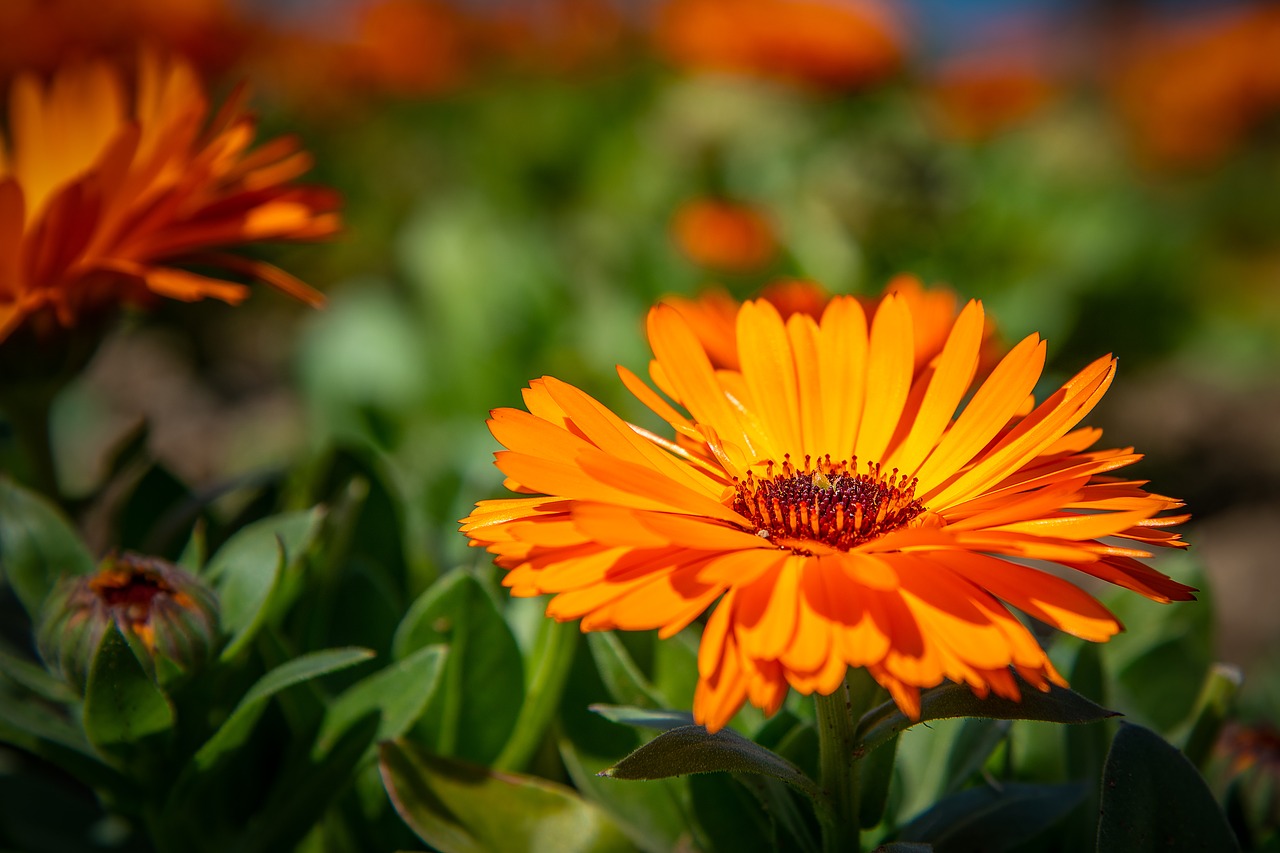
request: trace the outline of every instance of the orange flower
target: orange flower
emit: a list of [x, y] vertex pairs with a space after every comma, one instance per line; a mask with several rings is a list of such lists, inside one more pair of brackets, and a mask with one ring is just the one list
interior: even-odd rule
[[[913, 320], [914, 373], [918, 375], [942, 350], [961, 305], [955, 292], [945, 287], [926, 289], [918, 279], [909, 275], [898, 275], [888, 283], [882, 297], [856, 297], [865, 311], [872, 313], [884, 297], [895, 292], [908, 302]], [[709, 290], [693, 300], [672, 296], [662, 300], [679, 310], [685, 317], [715, 366], [739, 369], [735, 328], [740, 304], [723, 290]], [[785, 320], [795, 314], [805, 314], [819, 318], [833, 296], [813, 281], [787, 280], [768, 285], [759, 296], [773, 305]], [[978, 375], [983, 377], [1003, 354], [997, 343], [994, 324], [988, 319], [984, 328]]]
[[1020, 696], [1014, 671], [1042, 689], [1063, 681], [1029, 631], [1007, 610], [1007, 604], [1075, 636], [1103, 642], [1122, 628], [1103, 606], [1069, 582], [1019, 561], [1042, 560], [1131, 589], [1158, 601], [1191, 599], [1192, 590], [1139, 562], [1153, 545], [1183, 546], [1168, 528], [1186, 517], [1156, 517], [1181, 502], [1144, 491], [1139, 482], [1108, 475], [1139, 458], [1131, 449], [1091, 450], [1101, 432], [1076, 426], [1101, 398], [1114, 375], [1115, 359], [1101, 357], [1036, 406], [1030, 396], [1044, 364], [1045, 344], [1033, 334], [1014, 347], [966, 402], [978, 362], [986, 319], [980, 302], [964, 306], [930, 368], [914, 375], [913, 308], [908, 297], [890, 293], [869, 317], [853, 297], [833, 298], [819, 319], [799, 313], [786, 320], [766, 301], [747, 302], [737, 311], [738, 370], [715, 370], [689, 322], [672, 306], [657, 305], [648, 317], [652, 381], [689, 414], [675, 408], [628, 370], [618, 368], [625, 386], [675, 430], [673, 441], [626, 423], [585, 393], [550, 376], [535, 380], [524, 395], [528, 410], [495, 409], [488, 426], [505, 449], [495, 459], [518, 497], [480, 502], [461, 529], [495, 557], [515, 595], [555, 594], [546, 612], [559, 620], [581, 619], [582, 630], [657, 629], [667, 638], [715, 607], [703, 630], [693, 716], [713, 731], [725, 725], [746, 699], [772, 714], [790, 689], [830, 694], [851, 667], [865, 667], [908, 715], [919, 716], [920, 690], [947, 679], [967, 684], [979, 695]]
[[902, 61], [900, 39], [888, 19], [869, 4], [821, 0], [738, 0], [729, 4], [721, 0], [669, 0], [660, 7], [655, 36], [660, 49], [679, 65], [702, 69], [753, 74], [827, 88], [851, 88], [873, 82], [895, 71]]
[[1267, 4], [1148, 29], [1125, 41], [1125, 53], [1118, 64], [1113, 82], [1113, 96], [1142, 154], [1161, 165], [1194, 166], [1217, 161], [1266, 116], [1280, 108], [1280, 68], [1275, 59], [1280, 48], [1280, 9]]
[[725, 271], [748, 272], [765, 266], [775, 255], [777, 247], [772, 226], [758, 210], [748, 205], [713, 199], [698, 199], [686, 203], [678, 210], [672, 224], [674, 238], [683, 253], [696, 264]]
[[312, 163], [293, 138], [280, 138], [246, 154], [254, 134], [254, 120], [242, 110], [243, 89], [237, 92], [202, 133], [210, 108], [192, 69], [185, 62], [141, 56], [132, 108], [117, 73], [105, 63], [66, 67], [45, 87], [32, 76], [19, 76], [10, 93], [9, 147], [0, 144], [0, 342], [25, 321], [41, 327], [73, 325], [79, 316], [109, 309], [122, 301], [142, 301], [161, 296], [190, 301], [211, 296], [234, 304], [248, 296], [247, 286], [178, 268], [185, 263], [259, 279], [313, 305], [323, 297], [289, 274], [264, 263], [210, 250], [269, 239], [314, 239], [332, 235], [339, 227], [336, 196], [330, 191], [290, 184]]
[[1056, 87], [1048, 73], [1034, 58], [1021, 59], [1004, 56], [966, 56], [944, 64], [930, 88], [930, 95], [939, 112], [945, 129], [957, 138], [971, 140], [987, 138], [1023, 121], [1052, 101], [1056, 94]]

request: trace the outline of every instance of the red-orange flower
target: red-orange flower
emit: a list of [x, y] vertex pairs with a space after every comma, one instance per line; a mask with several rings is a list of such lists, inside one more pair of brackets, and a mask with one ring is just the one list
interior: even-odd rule
[[697, 199], [686, 203], [678, 210], [671, 225], [675, 241], [685, 255], [696, 264], [723, 271], [747, 272], [761, 268], [770, 262], [778, 248], [772, 225], [758, 209], [749, 205], [714, 199]]
[[659, 48], [676, 63], [693, 68], [751, 74], [827, 88], [851, 88], [871, 83], [895, 71], [902, 61], [902, 50], [897, 33], [885, 15], [868, 4], [825, 0], [737, 0], [729, 4], [720, 0], [668, 0], [660, 9], [655, 34]]
[[1113, 80], [1113, 95], [1143, 155], [1160, 164], [1193, 166], [1218, 160], [1258, 123], [1280, 107], [1280, 65], [1275, 61], [1280, 49], [1280, 9], [1268, 4], [1198, 19], [1189, 19], [1150, 28], [1127, 40]]
[[944, 128], [955, 137], [970, 140], [983, 139], [1020, 123], [1051, 102], [1057, 94], [1057, 87], [1047, 70], [1033, 57], [970, 55], [951, 60], [942, 66], [929, 88], [929, 94], [940, 115]]
[[[856, 297], [865, 311], [872, 313], [885, 296], [896, 293], [908, 302], [913, 322], [914, 368], [916, 375], [941, 352], [961, 306], [958, 294], [943, 285], [927, 288], [913, 275], [897, 275], [889, 283], [880, 297]], [[715, 366], [739, 369], [735, 326], [741, 304], [722, 289], [710, 289], [694, 299], [671, 296], [662, 300], [679, 310], [685, 317]], [[768, 285], [759, 296], [773, 305], [785, 320], [797, 313], [819, 318], [833, 296], [818, 283], [802, 280], [784, 280]], [[988, 319], [984, 328], [978, 375], [983, 377], [1003, 354], [998, 345], [994, 324]]]
[[655, 629], [670, 637], [715, 605], [702, 635], [694, 716], [713, 731], [725, 725], [744, 701], [776, 712], [790, 689], [831, 694], [850, 667], [865, 667], [907, 714], [919, 715], [919, 690], [947, 679], [967, 684], [977, 693], [1019, 697], [1014, 671], [1042, 689], [1063, 681], [1031, 634], [1007, 609], [1009, 605], [1073, 635], [1103, 642], [1121, 629], [1104, 606], [1064, 579], [1016, 561], [1042, 559], [1163, 601], [1189, 598], [1192, 590], [1141, 563], [1151, 545], [1182, 545], [1168, 528], [1184, 519], [1157, 515], [1181, 504], [1110, 473], [1140, 458], [1131, 449], [1091, 450], [1101, 432], [1077, 426], [1113, 380], [1115, 359], [1101, 357], [1036, 406], [1031, 397], [1044, 364], [1045, 344], [1033, 334], [1012, 349], [970, 397], [986, 322], [981, 303], [969, 302], [952, 324], [942, 350], [923, 372], [915, 373], [912, 302], [890, 293], [869, 316], [854, 298], [835, 297], [819, 319], [799, 313], [786, 320], [766, 301], [746, 302], [736, 316], [739, 370], [715, 370], [687, 320], [673, 307], [659, 304], [648, 317], [652, 380], [683, 412], [622, 367], [623, 383], [675, 431], [673, 441], [628, 424], [579, 389], [548, 376], [533, 382], [524, 395], [528, 410], [496, 409], [488, 425], [504, 449], [495, 460], [518, 497], [480, 502], [462, 527], [472, 541], [493, 553], [515, 595], [555, 594], [546, 612], [559, 620], [581, 619], [582, 630]]
[[[311, 304], [322, 302], [320, 294], [271, 265], [212, 250], [262, 240], [323, 238], [337, 232], [336, 196], [328, 190], [291, 184], [312, 162], [293, 138], [280, 138], [249, 152], [255, 129], [254, 119], [244, 111], [242, 89], [209, 122], [209, 104], [192, 69], [185, 62], [142, 55], [131, 99], [115, 69], [103, 63], [65, 67], [45, 86], [31, 75], [18, 77], [11, 90], [7, 150], [0, 140], [0, 342], [22, 323], [71, 326], [80, 315], [108, 309], [123, 301], [144, 301], [159, 296], [189, 300], [211, 297], [234, 303], [247, 297], [248, 287], [219, 277], [227, 272], [261, 280]], [[219, 274], [215, 278], [179, 267], [189, 263]]]

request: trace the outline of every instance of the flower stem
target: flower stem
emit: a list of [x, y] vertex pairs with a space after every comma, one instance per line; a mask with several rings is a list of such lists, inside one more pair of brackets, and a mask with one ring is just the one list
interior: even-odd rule
[[59, 501], [60, 495], [49, 429], [49, 416], [53, 396], [38, 392], [7, 395], [3, 411], [7, 415], [18, 446], [20, 461], [26, 468], [27, 483], [55, 502]]
[[854, 756], [855, 738], [857, 721], [875, 695], [875, 683], [863, 669], [851, 669], [844, 683], [829, 696], [815, 695], [816, 718], [819, 743], [820, 785], [831, 806], [829, 810], [817, 810], [822, 831], [824, 853], [859, 851], [859, 767]]

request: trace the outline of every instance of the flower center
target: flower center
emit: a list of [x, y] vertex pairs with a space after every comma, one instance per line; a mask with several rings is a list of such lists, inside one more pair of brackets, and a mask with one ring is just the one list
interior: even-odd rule
[[864, 473], [857, 473], [857, 460], [833, 462], [828, 454], [814, 464], [806, 454], [803, 470], [793, 464], [788, 454], [780, 467], [771, 460], [765, 463], [765, 474], [760, 478], [750, 471], [744, 479], [735, 479], [734, 510], [750, 520], [757, 534], [764, 538], [814, 541], [842, 550], [847, 550], [906, 525], [926, 510], [914, 497], [916, 481], [894, 468], [886, 477], [877, 463], [867, 463]]

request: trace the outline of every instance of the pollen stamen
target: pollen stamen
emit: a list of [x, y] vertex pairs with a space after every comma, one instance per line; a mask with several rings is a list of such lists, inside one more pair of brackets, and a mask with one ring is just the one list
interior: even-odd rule
[[767, 459], [761, 478], [750, 472], [745, 479], [735, 480], [734, 510], [750, 520], [757, 535], [767, 539], [781, 538], [793, 540], [789, 547], [796, 548], [795, 540], [807, 540], [846, 550], [907, 525], [924, 511], [924, 506], [914, 498], [915, 480], [895, 468], [885, 476], [878, 463], [867, 463], [859, 474], [857, 460], [833, 462], [829, 455], [815, 460], [806, 454], [803, 468], [795, 466], [788, 454], [779, 465]]

